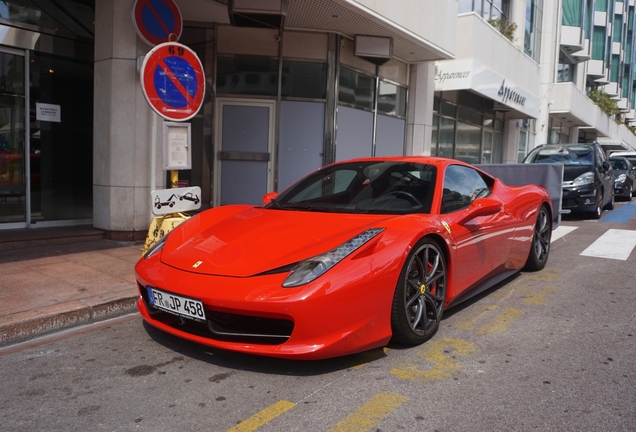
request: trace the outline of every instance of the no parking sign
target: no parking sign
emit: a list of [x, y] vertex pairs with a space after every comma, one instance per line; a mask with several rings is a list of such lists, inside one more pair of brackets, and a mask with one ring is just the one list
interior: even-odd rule
[[182, 15], [173, 0], [136, 0], [133, 7], [132, 16], [136, 30], [141, 39], [148, 44], [152, 46], [167, 42], [176, 42], [181, 35], [183, 27]]
[[205, 92], [205, 77], [202, 64], [196, 53], [186, 46], [175, 42], [167, 42], [154, 47], [146, 56], [141, 67], [141, 80], [143, 93], [153, 110], [166, 119], [176, 121], [185, 121], [195, 116], [202, 104]]

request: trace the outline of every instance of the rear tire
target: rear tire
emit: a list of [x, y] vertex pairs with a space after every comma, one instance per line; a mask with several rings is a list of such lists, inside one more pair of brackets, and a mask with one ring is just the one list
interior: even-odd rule
[[525, 270], [536, 271], [543, 269], [547, 262], [550, 249], [550, 243], [552, 228], [552, 221], [546, 205], [542, 205], [537, 214], [530, 252], [524, 268]]
[[418, 241], [409, 254], [400, 275], [394, 296], [392, 305], [391, 324], [394, 341], [412, 345], [420, 344], [431, 338], [437, 330], [441, 319], [446, 298], [446, 286], [447, 280], [445, 256], [439, 244], [431, 238], [425, 237]]

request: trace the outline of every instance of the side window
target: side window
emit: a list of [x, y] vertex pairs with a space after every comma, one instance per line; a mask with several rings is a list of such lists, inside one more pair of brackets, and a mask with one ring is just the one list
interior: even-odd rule
[[606, 158], [605, 159], [605, 155], [603, 152], [599, 147], [595, 147], [595, 148], [597, 155], [597, 161], [596, 166], [600, 169], [602, 169], [602, 163]]
[[441, 213], [448, 213], [468, 207], [474, 199], [490, 195], [491, 190], [482, 177], [476, 170], [468, 167], [457, 165], [451, 165], [446, 170], [444, 175], [443, 192], [441, 209]]

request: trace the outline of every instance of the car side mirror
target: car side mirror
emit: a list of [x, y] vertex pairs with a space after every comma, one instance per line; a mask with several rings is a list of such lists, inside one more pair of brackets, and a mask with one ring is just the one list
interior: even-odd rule
[[610, 169], [610, 165], [607, 161], [603, 161], [602, 164], [603, 170], [606, 171]]
[[461, 225], [477, 217], [491, 215], [499, 213], [502, 209], [502, 205], [499, 201], [489, 198], [478, 198], [473, 201], [469, 207], [465, 210], [465, 214], [456, 222]]
[[263, 204], [266, 205], [268, 204], [279, 195], [278, 194], [277, 192], [271, 192], [266, 194], [265, 194], [262, 199], [263, 200]]

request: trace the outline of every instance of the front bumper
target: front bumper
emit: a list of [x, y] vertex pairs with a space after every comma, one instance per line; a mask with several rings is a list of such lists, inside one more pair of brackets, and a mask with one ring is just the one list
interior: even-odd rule
[[[616, 197], [620, 197], [631, 198], [632, 192], [631, 188], [629, 186], [628, 182], [622, 182], [620, 183], [615, 183], [614, 188], [614, 193]], [[631, 181], [631, 178], [630, 180], [627, 181]]]
[[[149, 324], [175, 336], [201, 344], [227, 350], [274, 357], [302, 359], [318, 359], [346, 355], [386, 345], [391, 338], [390, 309], [396, 279], [389, 275], [362, 275], [359, 279], [331, 270], [329, 279], [321, 278], [300, 288], [281, 288], [285, 274], [279, 274], [241, 278], [203, 275], [182, 271], [160, 263], [157, 256], [138, 262], [136, 267], [137, 283], [140, 295], [137, 305], [142, 316]], [[206, 321], [200, 322], [177, 316], [154, 308], [148, 301], [147, 285], [163, 291], [202, 301], [204, 305]]]
[[584, 185], [582, 186], [573, 186], [563, 187], [563, 192], [562, 209], [574, 212], [587, 212], [596, 210], [597, 196], [597, 192], [593, 185]]

